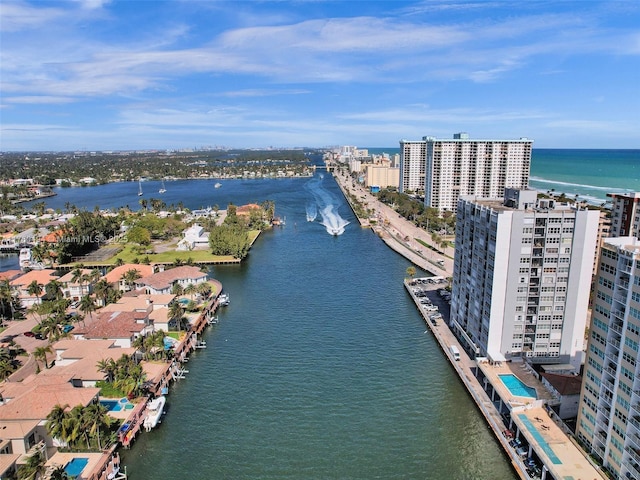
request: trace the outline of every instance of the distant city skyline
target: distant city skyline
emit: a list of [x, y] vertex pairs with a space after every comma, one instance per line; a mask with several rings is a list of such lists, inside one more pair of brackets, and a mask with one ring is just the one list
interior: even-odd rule
[[6, 0], [0, 6], [0, 151], [180, 149], [220, 145], [237, 148], [349, 146], [395, 148], [401, 139], [418, 140], [427, 135], [445, 139], [460, 131], [478, 139], [530, 137], [536, 148], [640, 148], [640, 75], [640, 3], [621, 1], [508, 2], [380, 1], [291, 2], [209, 1], [110, 1], [106, 0], [20, 1]]

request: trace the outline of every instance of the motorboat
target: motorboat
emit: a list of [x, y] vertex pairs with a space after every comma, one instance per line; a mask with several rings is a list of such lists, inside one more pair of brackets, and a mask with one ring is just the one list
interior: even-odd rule
[[144, 421], [143, 425], [146, 431], [149, 431], [157, 426], [163, 413], [166, 402], [166, 396], [160, 396], [152, 400], [147, 403], [146, 412], [146, 417]]
[[19, 264], [22, 269], [25, 269], [30, 267], [32, 260], [32, 253], [30, 248], [23, 248], [20, 250], [19, 257]]
[[222, 184], [218, 182], [214, 184], [214, 188], [219, 188], [223, 185]]
[[218, 302], [220, 306], [225, 306], [229, 305], [230, 301], [229, 296], [228, 294], [221, 294], [218, 298]]

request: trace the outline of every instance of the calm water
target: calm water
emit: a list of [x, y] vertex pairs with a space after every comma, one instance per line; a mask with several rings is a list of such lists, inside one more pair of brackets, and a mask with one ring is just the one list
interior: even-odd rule
[[[231, 305], [220, 312], [220, 323], [204, 333], [208, 348], [194, 353], [187, 365], [190, 373], [170, 390], [166, 417], [157, 431], [139, 436], [132, 449], [122, 454], [130, 479], [317, 479], [441, 479], [509, 479], [516, 478], [494, 438], [431, 335], [401, 284], [408, 262], [385, 246], [370, 230], [360, 229], [330, 175], [311, 179], [227, 181], [217, 190], [211, 180], [169, 182], [162, 198], [169, 203], [183, 202], [189, 208], [274, 199], [278, 215], [286, 216], [286, 226], [261, 235], [243, 265], [216, 267], [212, 272], [231, 296]], [[63, 208], [66, 201], [88, 208], [138, 204], [136, 183], [77, 189], [60, 189], [60, 195], [47, 201], [50, 207]], [[328, 235], [325, 225], [341, 225], [349, 222], [340, 236]], [[314, 222], [306, 221], [310, 210], [318, 214]], [[146, 182], [144, 191], [152, 191], [152, 182]]]

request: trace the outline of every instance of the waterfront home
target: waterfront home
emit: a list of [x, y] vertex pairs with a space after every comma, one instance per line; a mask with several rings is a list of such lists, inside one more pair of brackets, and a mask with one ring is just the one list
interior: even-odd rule
[[[16, 292], [23, 307], [28, 308], [36, 303], [40, 303], [45, 294], [45, 285], [53, 280], [57, 280], [58, 278], [55, 274], [55, 270], [49, 269], [42, 270], [34, 270], [27, 272], [10, 281], [11, 288]], [[42, 291], [38, 293], [33, 292], [29, 294], [29, 287], [34, 281], [41, 287]]]
[[144, 289], [147, 294], [167, 294], [171, 293], [173, 286], [177, 284], [184, 288], [190, 284], [199, 284], [207, 281], [207, 274], [201, 271], [199, 268], [190, 266], [181, 266], [153, 274], [135, 281], [137, 288]]
[[109, 339], [97, 339], [89, 341], [65, 339], [52, 344], [52, 348], [55, 354], [55, 367], [42, 371], [39, 375], [43, 376], [52, 375], [62, 375], [68, 377], [71, 384], [76, 387], [95, 387], [96, 383], [105, 379], [105, 373], [99, 370], [98, 363], [103, 360], [112, 359], [116, 361], [124, 355], [133, 355], [137, 349], [133, 347], [125, 348], [117, 346], [115, 340]]
[[61, 285], [61, 289], [65, 298], [75, 301], [80, 300], [83, 296], [88, 295], [92, 292], [95, 281], [90, 279], [90, 276], [93, 270], [87, 269], [80, 269], [81, 277], [77, 278], [75, 271], [71, 271], [62, 276], [58, 280]]
[[250, 216], [251, 212], [258, 211], [259, 213], [263, 209], [259, 206], [261, 205], [253, 204], [248, 204], [241, 206], [237, 207], [236, 211], [236, 215], [240, 216], [244, 216], [246, 217]]
[[202, 226], [196, 223], [183, 232], [183, 238], [178, 242], [177, 249], [179, 251], [189, 251], [198, 248], [209, 248], [209, 232], [206, 232]]
[[108, 339], [114, 341], [114, 346], [125, 348], [131, 347], [135, 339], [139, 336], [144, 335], [153, 330], [153, 326], [149, 322], [148, 314], [145, 312], [131, 312], [105, 311], [99, 313], [93, 321], [86, 325], [78, 324], [73, 331], [74, 338], [90, 340]]
[[130, 290], [127, 280], [123, 277], [128, 271], [135, 270], [140, 276], [142, 278], [152, 275], [154, 272], [154, 267], [150, 265], [128, 263], [117, 267], [110, 271], [103, 277], [107, 282], [111, 284], [120, 291], [126, 291]]
[[[0, 421], [37, 420], [43, 422], [56, 405], [81, 405], [85, 407], [98, 400], [99, 388], [77, 388], [67, 382], [61, 381], [67, 377], [34, 375], [29, 381], [17, 382], [3, 382], [0, 387], [4, 402], [0, 407]], [[42, 424], [42, 431], [38, 431], [36, 442], [48, 437]]]
[[123, 312], [127, 311], [134, 312], [143, 312], [150, 313], [155, 310], [168, 307], [176, 297], [174, 294], [139, 294], [135, 292], [129, 292], [121, 297], [117, 302], [108, 305], [101, 309], [101, 312], [113, 311], [119, 311]]

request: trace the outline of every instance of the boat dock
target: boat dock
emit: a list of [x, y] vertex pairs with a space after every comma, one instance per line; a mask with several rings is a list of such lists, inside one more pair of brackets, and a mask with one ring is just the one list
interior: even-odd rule
[[[444, 286], [439, 283], [417, 283], [410, 279], [405, 279], [404, 285], [424, 319], [426, 324], [487, 422], [519, 477], [524, 480], [564, 480], [570, 478], [589, 480], [604, 480], [606, 477], [578, 446], [573, 438], [565, 433], [563, 424], [547, 406], [556, 400], [542, 385], [524, 362], [492, 362], [485, 358], [471, 359], [448, 326], [450, 315], [449, 305], [437, 292]], [[502, 381], [500, 375], [514, 375], [523, 383], [535, 389], [536, 397], [523, 397], [514, 395]], [[442, 319], [434, 323], [429, 317], [433, 312], [427, 312], [420, 300], [424, 298], [416, 294], [421, 291], [428, 293], [428, 298], [437, 306]], [[459, 353], [457, 360], [450, 346], [455, 346]]]
[[157, 370], [153, 371], [153, 376], [146, 385], [150, 395], [142, 399], [131, 412], [122, 426], [118, 433], [118, 441], [125, 448], [129, 448], [137, 435], [143, 429], [146, 416], [147, 404], [151, 399], [168, 393], [171, 382], [184, 379], [188, 371], [184, 366], [188, 359], [188, 355], [195, 350], [205, 348], [207, 344], [198, 338], [207, 326], [213, 324], [212, 319], [216, 318], [215, 313], [220, 304], [219, 300], [223, 285], [217, 281], [216, 295], [212, 296], [208, 303], [204, 306], [201, 312], [191, 325], [181, 340], [175, 347], [172, 360], [158, 365]]

